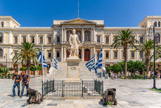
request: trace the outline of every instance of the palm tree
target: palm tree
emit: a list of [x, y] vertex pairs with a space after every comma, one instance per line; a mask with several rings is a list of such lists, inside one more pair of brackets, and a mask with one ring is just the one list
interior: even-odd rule
[[125, 62], [124, 67], [125, 69], [124, 68], [125, 74], [125, 79], [127, 79], [127, 48], [129, 47], [133, 47], [131, 48], [135, 47], [136, 49], [136, 47], [135, 43], [139, 43], [138, 42], [137, 40], [133, 38], [132, 34], [132, 30], [131, 32], [128, 28], [128, 30], [123, 30], [119, 32], [119, 35], [114, 38], [114, 43], [113, 41], [112, 47], [113, 47], [117, 49], [119, 47], [123, 47], [124, 51], [124, 62]]
[[[27, 42], [23, 43], [16, 48], [17, 50], [18, 48], [18, 51], [12, 59], [14, 63], [14, 64], [18, 62], [19, 61], [21, 61], [22, 64], [25, 63], [27, 67], [27, 74], [29, 74], [30, 70], [31, 63], [35, 64], [33, 65], [37, 64], [37, 58], [39, 49], [37, 48], [35, 48], [35, 44]], [[13, 52], [12, 53], [13, 55]]]
[[152, 55], [151, 52], [153, 48], [153, 40], [149, 39], [151, 40], [146, 40], [142, 45], [141, 43], [141, 47], [139, 49], [140, 51], [145, 53], [146, 69], [147, 74], [149, 71], [150, 63], [150, 59]]

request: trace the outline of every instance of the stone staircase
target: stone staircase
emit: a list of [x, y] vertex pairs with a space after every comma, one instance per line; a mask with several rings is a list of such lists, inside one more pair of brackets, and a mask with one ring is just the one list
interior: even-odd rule
[[[67, 77], [67, 62], [63, 61], [64, 62], [59, 62], [58, 65], [59, 69], [58, 70], [54, 69], [53, 75], [54, 79], [56, 79], [65, 80]], [[88, 79], [93, 79], [94, 77], [94, 70], [90, 71], [88, 70], [86, 66], [85, 67], [86, 62], [81, 61], [79, 65], [80, 67], [80, 79], [85, 79], [83, 80]]]

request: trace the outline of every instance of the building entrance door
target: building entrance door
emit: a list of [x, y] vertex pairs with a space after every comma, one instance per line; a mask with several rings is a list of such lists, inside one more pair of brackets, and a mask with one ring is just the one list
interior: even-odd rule
[[84, 53], [85, 56], [84, 61], [89, 61], [90, 59], [90, 50], [89, 49], [85, 49], [85, 53], [84, 51], [85, 55]]

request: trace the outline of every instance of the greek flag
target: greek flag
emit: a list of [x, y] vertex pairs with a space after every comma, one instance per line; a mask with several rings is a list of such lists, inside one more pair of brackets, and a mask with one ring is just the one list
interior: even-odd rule
[[43, 57], [42, 57], [42, 49], [39, 53], [37, 58], [40, 63], [42, 63], [42, 58], [43, 58], [43, 67], [48, 67], [47, 63], [46, 65], [44, 54]]
[[95, 73], [97, 73], [97, 70], [98, 68], [103, 66], [103, 48], [101, 48], [101, 51], [98, 57], [98, 59], [96, 63], [95, 69]]
[[58, 70], [58, 62], [56, 58], [54, 56], [54, 66], [52, 66]]
[[90, 71], [95, 68], [95, 55], [90, 59], [92, 60], [89, 60], [86, 64], [86, 66], [89, 70]]

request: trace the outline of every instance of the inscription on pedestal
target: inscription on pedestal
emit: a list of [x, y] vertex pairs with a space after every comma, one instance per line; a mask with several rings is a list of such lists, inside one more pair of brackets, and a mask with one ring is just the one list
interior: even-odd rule
[[80, 59], [77, 57], [73, 58], [75, 57], [70, 57], [72, 58], [68, 58], [67, 61], [67, 81], [76, 81], [80, 80], [80, 66], [79, 68]]

